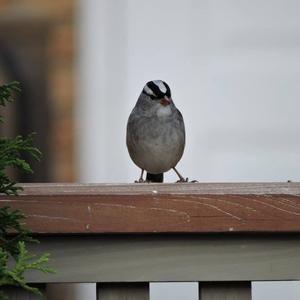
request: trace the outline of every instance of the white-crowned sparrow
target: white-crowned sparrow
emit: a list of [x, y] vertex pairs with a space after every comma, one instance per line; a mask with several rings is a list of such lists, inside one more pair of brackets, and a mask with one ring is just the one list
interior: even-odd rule
[[173, 169], [179, 177], [179, 181], [184, 182], [188, 180], [182, 177], [175, 167], [181, 158], [185, 147], [185, 130], [183, 118], [180, 112], [176, 107], [171, 97], [171, 92], [167, 83], [161, 80], [154, 80], [148, 82], [144, 87], [135, 106], [130, 114], [127, 125], [127, 134], [126, 138], [127, 146], [130, 156], [134, 163], [142, 170], [140, 178], [137, 182], [144, 182], [143, 177], [144, 170], [147, 171], [146, 182], [163, 182], [163, 173]]

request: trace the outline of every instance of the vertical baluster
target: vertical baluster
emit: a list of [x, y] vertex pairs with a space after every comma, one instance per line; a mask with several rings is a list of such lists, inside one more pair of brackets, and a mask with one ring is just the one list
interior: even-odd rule
[[149, 283], [99, 283], [97, 289], [97, 300], [128, 300], [126, 299], [135, 300], [149, 300]]
[[218, 282], [212, 283], [199, 283], [199, 299], [202, 300], [251, 300], [251, 282], [226, 282], [222, 283]]
[[8, 287], [3, 288], [0, 290], [4, 292], [6, 296], [8, 296], [10, 300], [46, 300], [45, 289], [45, 287], [40, 285], [36, 286], [39, 287], [40, 291], [44, 294], [42, 296], [34, 294], [21, 288], [17, 287], [12, 287], [14, 286]]
[[59, 283], [55, 284], [47, 284], [47, 300], [96, 300], [96, 284], [94, 283]]

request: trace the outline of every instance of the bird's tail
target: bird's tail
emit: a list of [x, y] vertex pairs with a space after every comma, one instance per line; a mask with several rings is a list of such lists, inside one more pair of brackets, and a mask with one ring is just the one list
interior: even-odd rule
[[147, 172], [146, 181], [151, 182], [163, 182], [163, 173], [156, 174], [152, 174]]

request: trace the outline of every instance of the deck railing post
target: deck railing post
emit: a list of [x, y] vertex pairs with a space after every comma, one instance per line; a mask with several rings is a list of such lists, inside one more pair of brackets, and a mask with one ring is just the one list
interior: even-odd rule
[[199, 283], [199, 300], [251, 300], [251, 282], [226, 282], [222, 283], [218, 282], [214, 282], [210, 283]]
[[149, 283], [145, 283], [101, 283], [97, 285], [97, 300], [128, 300], [126, 299], [135, 300], [149, 300]]
[[47, 300], [96, 300], [96, 284], [92, 283], [49, 283], [51, 284], [47, 284], [46, 289]]
[[19, 287], [16, 287], [12, 286], [1, 289], [10, 300], [45, 300], [47, 299], [46, 294], [46, 290], [44, 286], [45, 285], [38, 285], [39, 289], [42, 293], [44, 295], [37, 295], [23, 289]]

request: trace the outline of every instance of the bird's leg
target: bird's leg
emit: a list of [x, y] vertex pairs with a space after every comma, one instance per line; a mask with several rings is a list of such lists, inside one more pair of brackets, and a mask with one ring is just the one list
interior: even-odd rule
[[178, 175], [179, 179], [177, 182], [188, 182], [188, 178], [185, 179], [177, 170], [174, 166], [173, 169], [176, 173]]
[[143, 178], [144, 169], [141, 169], [141, 174], [139, 180], [136, 180], [135, 183], [142, 183], [146, 182]]

